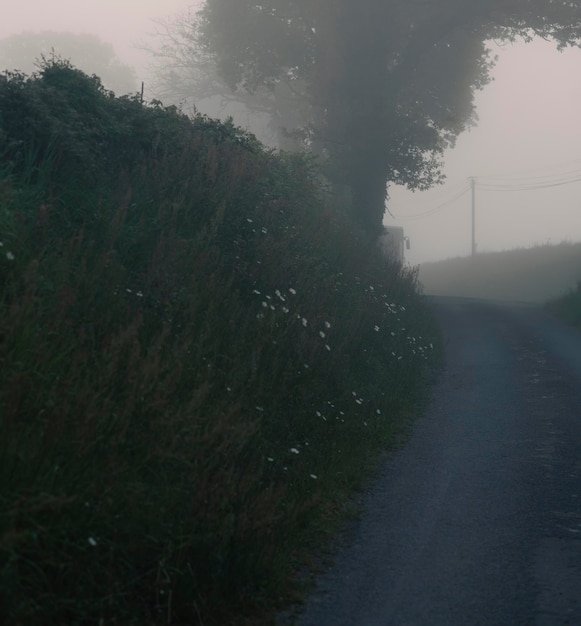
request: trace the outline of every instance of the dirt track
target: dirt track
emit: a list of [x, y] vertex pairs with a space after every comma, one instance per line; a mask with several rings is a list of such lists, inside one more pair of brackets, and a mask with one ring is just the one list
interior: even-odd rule
[[412, 626], [543, 625], [581, 624], [581, 334], [559, 324], [536, 307], [490, 303], [484, 301], [440, 298], [434, 300], [446, 338], [446, 364], [435, 385], [430, 409], [418, 421], [411, 439], [385, 466], [382, 476], [367, 496], [364, 516], [356, 528], [352, 544], [338, 555], [335, 566], [320, 579], [319, 585], [296, 624], [303, 626]]

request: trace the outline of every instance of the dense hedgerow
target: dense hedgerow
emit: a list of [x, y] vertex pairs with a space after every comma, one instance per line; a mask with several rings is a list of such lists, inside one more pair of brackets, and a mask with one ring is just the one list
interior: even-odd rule
[[316, 167], [307, 157], [268, 151], [241, 129], [199, 115], [191, 119], [174, 108], [142, 104], [137, 97], [116, 98], [92, 78], [61, 62], [50, 62], [36, 76], [0, 75], [0, 616], [10, 624], [228, 624], [252, 620], [285, 596], [308, 547], [320, 540], [344, 498], [358, 484], [424, 396], [426, 375], [436, 339], [431, 316], [418, 292], [414, 272], [387, 264], [364, 239], [336, 216], [318, 187]]

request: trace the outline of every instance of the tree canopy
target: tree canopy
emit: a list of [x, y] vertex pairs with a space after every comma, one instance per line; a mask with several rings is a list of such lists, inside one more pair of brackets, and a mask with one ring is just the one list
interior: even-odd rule
[[554, 40], [557, 46], [579, 45], [581, 34], [581, 4], [562, 0], [318, 0], [206, 0], [193, 35], [199, 49], [214, 63], [220, 78], [233, 89], [246, 92], [275, 91], [282, 84], [296, 86], [309, 104], [305, 127], [309, 129], [310, 147], [328, 157], [327, 176], [331, 181], [348, 189], [353, 214], [369, 232], [381, 228], [388, 183], [404, 184], [413, 189], [427, 188], [441, 180], [442, 155], [461, 132], [475, 123], [474, 93], [487, 84], [494, 61], [486, 42], [492, 39], [511, 40], [539, 36]]

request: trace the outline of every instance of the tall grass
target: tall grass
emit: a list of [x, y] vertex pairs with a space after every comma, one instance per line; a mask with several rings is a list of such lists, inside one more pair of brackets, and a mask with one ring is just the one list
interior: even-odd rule
[[[371, 470], [375, 461], [425, 397], [425, 379], [438, 337], [430, 314], [418, 292], [415, 272], [389, 265], [327, 205], [316, 184], [316, 171], [306, 158], [265, 151], [254, 139], [231, 126], [199, 117], [191, 121], [172, 109], [150, 108], [111, 96], [69, 67], [56, 64], [33, 78], [11, 77], [0, 84], [0, 119], [6, 119], [15, 80], [19, 99], [30, 92], [28, 115], [47, 105], [43, 90], [49, 90], [64, 112], [43, 140], [25, 115], [18, 121], [29, 148], [8, 124], [1, 127], [0, 224], [0, 617], [9, 624], [233, 624], [257, 621], [292, 591], [295, 571], [321, 541], [344, 500]], [[112, 136], [94, 132], [95, 152], [85, 149], [83, 135], [63, 131], [68, 106], [88, 129], [103, 112]], [[120, 118], [135, 130], [126, 154], [109, 170]], [[76, 80], [87, 98], [73, 98]], [[83, 158], [96, 166], [87, 175]], [[155, 142], [144, 141], [154, 127]]]
[[545, 308], [551, 313], [558, 317], [567, 323], [581, 330], [581, 281], [578, 281], [576, 287], [560, 297], [550, 300], [545, 304]]

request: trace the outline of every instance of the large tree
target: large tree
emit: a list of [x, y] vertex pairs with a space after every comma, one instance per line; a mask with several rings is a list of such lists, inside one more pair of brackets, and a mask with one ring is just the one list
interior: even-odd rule
[[348, 187], [353, 215], [370, 233], [381, 228], [387, 185], [392, 182], [423, 189], [440, 180], [441, 155], [475, 119], [474, 92], [488, 82], [493, 60], [485, 43], [492, 38], [507, 40], [537, 36], [554, 39], [558, 46], [578, 45], [581, 35], [581, 3], [561, 0], [206, 0], [197, 22], [196, 42], [212, 60], [222, 80], [233, 89], [252, 93], [262, 89], [275, 90], [280, 83], [300, 86], [308, 101], [312, 148], [329, 157], [327, 174], [333, 182]]
[[293, 150], [303, 147], [301, 138], [305, 134], [300, 130], [308, 123], [310, 107], [304, 84], [292, 78], [280, 76], [275, 83], [257, 85], [251, 89], [238, 88], [232, 85], [227, 75], [217, 64], [217, 56], [205, 44], [201, 27], [203, 23], [195, 8], [189, 8], [169, 18], [157, 20], [156, 45], [145, 45], [144, 49], [151, 54], [150, 71], [153, 77], [153, 92], [161, 101], [189, 109], [193, 107], [206, 113], [220, 117], [233, 116], [239, 124], [248, 126], [266, 143], [274, 147]]

